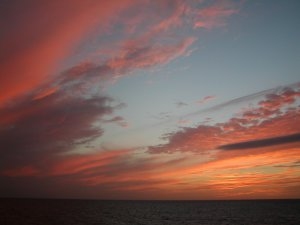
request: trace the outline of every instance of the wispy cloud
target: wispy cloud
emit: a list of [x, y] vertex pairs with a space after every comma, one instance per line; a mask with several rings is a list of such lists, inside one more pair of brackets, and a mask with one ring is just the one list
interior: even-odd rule
[[228, 17], [234, 14], [238, 13], [238, 4], [234, 2], [230, 1], [216, 1], [215, 4], [209, 6], [198, 11], [197, 14], [196, 20], [194, 26], [196, 28], [204, 28], [211, 29], [215, 27], [225, 26], [226, 24], [225, 22]]
[[208, 96], [206, 96], [201, 99], [202, 100], [197, 101], [198, 104], [203, 104], [216, 98], [216, 96], [210, 95]]
[[188, 104], [184, 102], [180, 101], [178, 102], [176, 102], [176, 106], [179, 108], [187, 106]]
[[115, 123], [122, 127], [124, 127], [124, 128], [129, 126], [128, 122], [126, 122], [126, 121], [123, 117], [119, 116], [116, 116], [110, 119], [104, 120], [103, 121], [103, 122], [108, 123]]

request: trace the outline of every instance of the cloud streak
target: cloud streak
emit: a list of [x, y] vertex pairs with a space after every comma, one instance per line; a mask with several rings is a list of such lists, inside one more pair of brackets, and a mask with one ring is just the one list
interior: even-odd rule
[[244, 142], [229, 144], [220, 146], [217, 148], [224, 150], [235, 150], [244, 149], [255, 148], [266, 147], [270, 146], [283, 144], [295, 142], [300, 142], [300, 134], [298, 133], [296, 134], [294, 134], [285, 136], [270, 138], [258, 140], [255, 140]]
[[207, 103], [207, 102], [212, 100], [216, 98], [216, 96], [210, 95], [211, 96], [206, 96], [200, 100], [196, 102], [199, 104], [202, 104]]
[[214, 4], [208, 7], [202, 9], [197, 12], [196, 22], [195, 20], [194, 28], [202, 28], [211, 29], [215, 27], [221, 27], [226, 25], [225, 20], [227, 18], [237, 13], [238, 13], [237, 6], [233, 3], [235, 2], [227, 1], [219, 1]]

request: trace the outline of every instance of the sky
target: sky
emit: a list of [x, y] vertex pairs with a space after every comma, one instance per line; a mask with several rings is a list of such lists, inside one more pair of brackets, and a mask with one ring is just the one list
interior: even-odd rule
[[300, 6], [299, 0], [161, 0], [157, 1], [145, 0], [63, 0], [57, 1], [35, 0], [1, 0], [0, 5], [0, 154], [0, 197], [19, 197], [42, 198], [202, 200], [217, 199], [271, 199], [300, 198]]

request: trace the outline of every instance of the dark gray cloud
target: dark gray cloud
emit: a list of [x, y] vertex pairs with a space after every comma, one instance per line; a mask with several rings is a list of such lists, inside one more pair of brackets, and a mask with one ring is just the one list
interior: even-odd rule
[[276, 145], [285, 144], [287, 143], [300, 142], [300, 133], [296, 133], [298, 134], [295, 134], [284, 136], [270, 138], [264, 139], [255, 140], [243, 142], [236, 143], [224, 145], [219, 146], [218, 148], [224, 150], [238, 150], [254, 148], [265, 147]]
[[273, 167], [282, 168], [295, 168], [300, 167], [300, 161], [298, 161], [291, 164], [287, 165], [286, 164], [280, 165], [276, 165]]
[[103, 128], [93, 125], [96, 121], [100, 121], [105, 116], [111, 116], [115, 109], [119, 107], [111, 97], [96, 95], [88, 98], [84, 96], [70, 95], [71, 88], [65, 89], [61, 88], [50, 94], [39, 98], [35, 98], [36, 92], [13, 102], [0, 109], [0, 142], [1, 150], [0, 169], [20, 167], [33, 164], [43, 167], [44, 159], [49, 160], [58, 153], [62, 153], [73, 150], [75, 146], [85, 145], [103, 134]]
[[176, 106], [179, 108], [187, 106], [188, 104], [184, 102], [180, 101], [178, 102], [176, 102]]

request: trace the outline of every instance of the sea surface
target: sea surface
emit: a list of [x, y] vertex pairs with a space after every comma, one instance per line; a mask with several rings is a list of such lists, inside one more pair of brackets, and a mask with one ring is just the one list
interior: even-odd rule
[[3, 225], [227, 225], [300, 225], [300, 200], [266, 200], [234, 201], [113, 201], [91, 200], [55, 200], [21, 199], [0, 199], [0, 224]]

